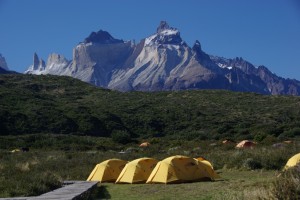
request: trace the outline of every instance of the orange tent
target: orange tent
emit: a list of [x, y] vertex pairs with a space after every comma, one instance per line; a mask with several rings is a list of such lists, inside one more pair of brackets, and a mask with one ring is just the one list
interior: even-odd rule
[[227, 139], [225, 140], [223, 140], [222, 143], [225, 144], [235, 144], [235, 142], [231, 140]]
[[251, 148], [251, 149], [257, 144], [253, 142], [248, 140], [244, 140], [242, 141], [236, 145], [236, 148], [240, 148], [238, 149], [243, 148]]
[[139, 147], [146, 147], [150, 146], [150, 143], [148, 142], [144, 142], [140, 144]]

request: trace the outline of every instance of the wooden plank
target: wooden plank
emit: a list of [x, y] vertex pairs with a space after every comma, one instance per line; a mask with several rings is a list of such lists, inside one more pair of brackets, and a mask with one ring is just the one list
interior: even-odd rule
[[47, 193], [34, 197], [20, 197], [4, 198], [0, 198], [2, 200], [52, 200], [73, 200], [80, 199], [80, 197], [91, 190], [96, 187], [98, 182], [96, 181], [68, 181], [64, 182], [65, 186], [62, 187]]
[[27, 198], [27, 200], [43, 200], [47, 199], [50, 200], [54, 199], [59, 200], [65, 200], [69, 199], [72, 200], [77, 198], [83, 195], [87, 192], [96, 187], [98, 182], [94, 181], [76, 181], [72, 184], [69, 184], [63, 187], [47, 193], [41, 195], [36, 197]]

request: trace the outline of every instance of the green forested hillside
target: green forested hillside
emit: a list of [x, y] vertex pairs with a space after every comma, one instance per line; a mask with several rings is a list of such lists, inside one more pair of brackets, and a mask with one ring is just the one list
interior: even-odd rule
[[111, 137], [125, 141], [134, 138], [163, 137], [193, 139], [220, 139], [224, 138], [243, 139], [254, 139], [262, 140], [268, 135], [281, 138], [287, 138], [300, 135], [300, 98], [291, 96], [268, 96], [249, 93], [243, 93], [215, 90], [173, 91], [167, 92], [132, 92], [124, 93], [98, 88], [72, 78], [44, 75], [38, 76], [13, 74], [13, 75], [0, 75], [0, 125], [1, 135], [10, 135], [46, 133], [88, 135], [106, 137]]

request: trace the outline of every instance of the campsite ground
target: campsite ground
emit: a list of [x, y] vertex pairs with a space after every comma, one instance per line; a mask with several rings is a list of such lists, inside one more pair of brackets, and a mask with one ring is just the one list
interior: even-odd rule
[[165, 200], [180, 199], [260, 199], [269, 199], [269, 194], [267, 189], [270, 187], [271, 183], [276, 177], [277, 171], [256, 170], [252, 171], [246, 170], [218, 170], [223, 179], [212, 182], [201, 182], [177, 184], [117, 184], [109, 183], [99, 184], [98, 197], [102, 199], [145, 199], [154, 200], [161, 199]]
[[[219, 141], [198, 141], [158, 140], [148, 148], [138, 148], [137, 142], [124, 145], [114, 143], [105, 138], [58, 136], [37, 137], [33, 135], [21, 137], [0, 137], [0, 197], [36, 196], [59, 187], [61, 182], [65, 180], [86, 180], [96, 164], [111, 158], [118, 158], [129, 161], [140, 157], [152, 157], [160, 160], [173, 155], [186, 155], [190, 157], [202, 156], [210, 160], [222, 179], [214, 182], [203, 182], [179, 184], [114, 184], [110, 183], [100, 184], [95, 194], [95, 199], [194, 199], [269, 199], [270, 192], [279, 172], [291, 156], [300, 151], [299, 141], [275, 149], [271, 144], [260, 144], [253, 149], [238, 150], [232, 145], [224, 145]], [[18, 152], [12, 153], [11, 150], [26, 143], [29, 140], [31, 149], [27, 152]], [[285, 184], [281, 186], [287, 188]]]

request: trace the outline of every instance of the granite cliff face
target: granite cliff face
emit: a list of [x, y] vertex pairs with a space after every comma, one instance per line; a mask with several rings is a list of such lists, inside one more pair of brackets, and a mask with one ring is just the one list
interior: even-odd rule
[[9, 74], [16, 73], [18, 72], [10, 71], [6, 62], [5, 57], [0, 54], [0, 74]]
[[0, 68], [4, 69], [5, 70], [9, 70], [5, 59], [0, 53]]
[[108, 32], [101, 30], [97, 32], [93, 32], [73, 49], [73, 58], [69, 61], [61, 55], [55, 54], [51, 54], [46, 63], [35, 54], [33, 65], [24, 73], [37, 74], [45, 74], [64, 75], [71, 76], [101, 87], [123, 91], [130, 91], [134, 90], [145, 91], [177, 90], [196, 89], [222, 89], [247, 92], [254, 92], [264, 94], [279, 94], [300, 95], [300, 81], [285, 79], [275, 75], [263, 66], [256, 67], [241, 58], [229, 59], [206, 54], [202, 49], [199, 41], [195, 41], [193, 47], [189, 47], [181, 37], [178, 29], [170, 27], [165, 21], [162, 21], [154, 34], [142, 40], [137, 45], [130, 41], [125, 41], [113, 38]]

